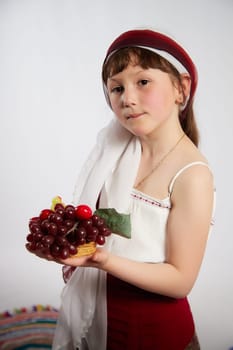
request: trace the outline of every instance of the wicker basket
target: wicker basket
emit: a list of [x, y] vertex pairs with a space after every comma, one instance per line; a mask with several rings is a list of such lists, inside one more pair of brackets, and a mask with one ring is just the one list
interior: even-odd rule
[[71, 256], [73, 257], [81, 257], [91, 255], [96, 251], [96, 243], [94, 242], [88, 242], [90, 243], [83, 244], [79, 246], [78, 247], [78, 252], [74, 255]]

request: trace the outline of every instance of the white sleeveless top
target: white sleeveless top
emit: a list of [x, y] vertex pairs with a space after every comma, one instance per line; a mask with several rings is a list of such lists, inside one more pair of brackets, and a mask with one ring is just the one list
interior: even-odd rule
[[167, 219], [171, 208], [171, 197], [170, 199], [174, 184], [179, 175], [189, 168], [196, 165], [201, 165], [209, 167], [207, 163], [202, 162], [193, 162], [188, 164], [178, 171], [171, 181], [168, 190], [168, 195], [165, 199], [161, 200], [156, 199], [135, 189], [132, 190], [131, 195], [131, 199], [130, 212], [132, 229], [131, 236], [131, 240], [117, 235], [110, 236], [109, 245], [112, 252], [120, 256], [123, 256], [137, 261], [157, 263], [165, 261], [165, 243]]

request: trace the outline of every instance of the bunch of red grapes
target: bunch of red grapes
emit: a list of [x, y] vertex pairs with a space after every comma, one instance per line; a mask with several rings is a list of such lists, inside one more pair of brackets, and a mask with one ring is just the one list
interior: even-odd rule
[[49, 254], [56, 258], [66, 259], [67, 258], [78, 253], [79, 246], [81, 246], [89, 242], [94, 242], [98, 245], [104, 245], [107, 236], [108, 236], [112, 233], [106, 224], [105, 220], [99, 216], [92, 213], [92, 211], [90, 207], [86, 205], [80, 205], [76, 206], [70, 205], [65, 205], [61, 203], [57, 203], [53, 209], [43, 209], [40, 213], [38, 217], [31, 218], [29, 222], [29, 228], [30, 232], [27, 236], [27, 241], [26, 246], [31, 251], [40, 251], [44, 254]]

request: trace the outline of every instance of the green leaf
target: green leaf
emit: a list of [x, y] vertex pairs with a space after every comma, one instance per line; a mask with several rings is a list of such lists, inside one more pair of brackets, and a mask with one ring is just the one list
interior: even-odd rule
[[125, 214], [119, 213], [113, 208], [100, 208], [102, 209], [97, 209], [94, 214], [98, 215], [99, 216], [104, 219], [107, 225], [112, 231], [114, 233], [127, 238], [131, 238], [131, 227], [130, 214]]

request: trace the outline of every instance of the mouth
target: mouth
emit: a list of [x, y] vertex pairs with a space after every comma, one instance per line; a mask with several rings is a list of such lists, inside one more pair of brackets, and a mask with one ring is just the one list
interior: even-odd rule
[[130, 114], [126, 116], [127, 121], [128, 120], [131, 119], [137, 119], [144, 115], [144, 113], [136, 113], [134, 114]]

